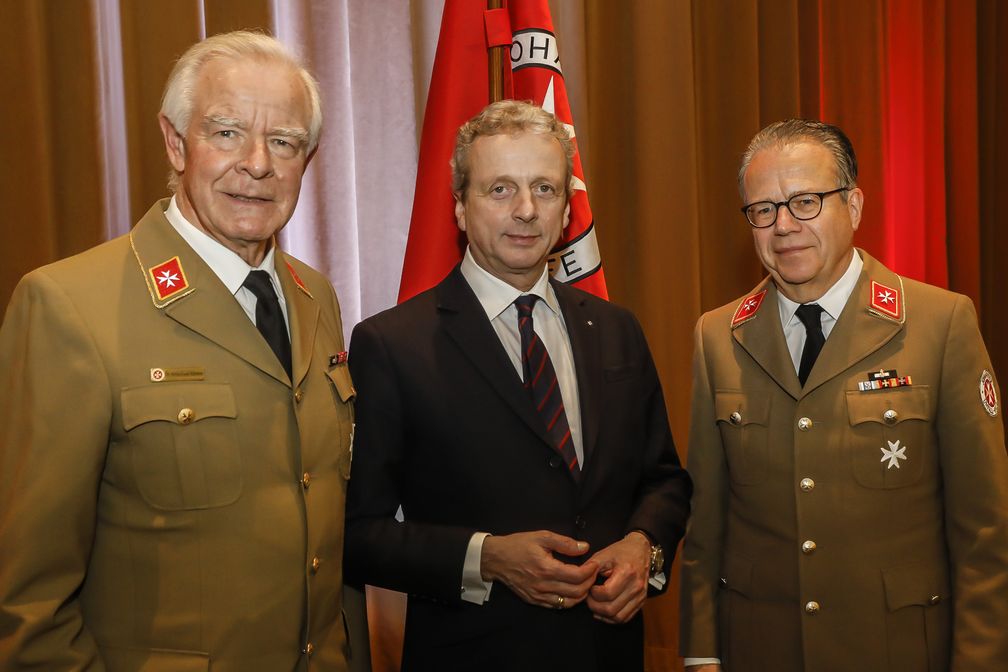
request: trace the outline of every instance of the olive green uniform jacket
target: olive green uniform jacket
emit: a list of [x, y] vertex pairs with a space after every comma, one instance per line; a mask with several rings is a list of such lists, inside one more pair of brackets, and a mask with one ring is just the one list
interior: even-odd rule
[[[278, 250], [275, 263], [287, 303], [292, 344], [294, 385], [235, 298], [164, 218], [165, 200], [150, 209], [130, 234], [28, 274], [14, 292], [0, 335], [0, 669], [91, 670], [345, 670], [346, 640], [341, 608], [341, 562], [346, 482], [350, 472], [353, 389], [345, 361], [339, 309], [333, 289], [323, 276]], [[158, 294], [154, 270], [177, 256], [180, 268], [166, 298]]]
[[[693, 401], [688, 466], [695, 483], [691, 520], [683, 552], [681, 650], [688, 657], [720, 657], [727, 672], [743, 670], [973, 671], [1003, 669], [1008, 659], [1008, 473], [1000, 399], [988, 410], [981, 398], [981, 381], [987, 371], [988, 394], [998, 395], [972, 304], [966, 297], [897, 276], [862, 251], [863, 273], [802, 389], [784, 339], [775, 286], [768, 277], [752, 293], [767, 290], [759, 309], [732, 324], [743, 299], [701, 316], [696, 329]], [[861, 392], [858, 384], [880, 369], [911, 377], [911, 385]], [[872, 281], [895, 291], [887, 311], [872, 308]]]

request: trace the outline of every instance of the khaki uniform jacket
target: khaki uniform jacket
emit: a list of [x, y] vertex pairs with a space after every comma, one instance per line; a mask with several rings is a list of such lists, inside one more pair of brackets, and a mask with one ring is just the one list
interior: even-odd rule
[[[350, 473], [353, 389], [345, 360], [339, 309], [332, 287], [322, 275], [278, 250], [275, 263], [287, 303], [292, 341], [294, 385], [235, 298], [164, 218], [165, 200], [153, 206], [130, 234], [28, 274], [15, 290], [0, 333], [0, 618], [0, 669], [91, 670], [345, 670], [346, 640], [341, 608], [341, 562], [346, 482]], [[185, 289], [161, 301], [150, 269], [177, 256]]]
[[[862, 251], [863, 273], [802, 389], [784, 341], [775, 286], [768, 277], [753, 292], [767, 291], [758, 311], [731, 327], [739, 301], [701, 316], [696, 329], [694, 388], [688, 466], [695, 483], [691, 520], [683, 551], [682, 596], [682, 654], [691, 657], [720, 657], [726, 670], [988, 671], [1003, 668], [1008, 657], [1008, 474], [1000, 400], [988, 411], [981, 398], [981, 379], [993, 373], [971, 302], [966, 297], [897, 276]], [[912, 385], [860, 392], [858, 383], [884, 368], [912, 378]], [[872, 280], [896, 291], [898, 317], [871, 308]]]

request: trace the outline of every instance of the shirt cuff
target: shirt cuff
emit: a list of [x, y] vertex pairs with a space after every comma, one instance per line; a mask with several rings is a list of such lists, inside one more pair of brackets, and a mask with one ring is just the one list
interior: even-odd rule
[[492, 581], [483, 581], [481, 573], [481, 555], [483, 542], [490, 533], [478, 532], [472, 535], [467, 548], [463, 567], [461, 589], [461, 600], [480, 605], [488, 601], [493, 583]]
[[694, 666], [706, 664], [715, 664], [720, 665], [722, 661], [718, 658], [695, 658], [687, 657], [683, 659], [684, 667]]

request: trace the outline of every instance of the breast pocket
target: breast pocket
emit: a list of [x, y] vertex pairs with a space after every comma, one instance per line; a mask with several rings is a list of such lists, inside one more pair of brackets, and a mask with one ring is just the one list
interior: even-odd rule
[[853, 441], [849, 442], [853, 473], [857, 482], [865, 487], [887, 489], [904, 487], [919, 481], [927, 461], [934, 460], [929, 388], [925, 386], [914, 386], [874, 392], [847, 391], [846, 400]]
[[348, 441], [346, 447], [340, 446], [341, 453], [338, 463], [339, 470], [344, 479], [349, 479], [351, 473], [354, 435], [353, 404], [356, 394], [348, 368], [344, 366], [338, 366], [325, 374], [329, 379], [334, 395], [334, 403], [346, 407], [346, 417], [349, 424]]
[[716, 421], [720, 431], [725, 451], [730, 476], [733, 482], [743, 485], [756, 483], [764, 479], [767, 470], [768, 448], [768, 424], [770, 401], [768, 396], [748, 394], [736, 391], [715, 391]]
[[242, 491], [241, 456], [236, 425], [237, 409], [231, 385], [207, 383], [161, 383], [121, 390], [123, 422], [138, 490], [146, 502], [155, 508], [167, 510], [202, 509], [228, 505], [236, 501]]

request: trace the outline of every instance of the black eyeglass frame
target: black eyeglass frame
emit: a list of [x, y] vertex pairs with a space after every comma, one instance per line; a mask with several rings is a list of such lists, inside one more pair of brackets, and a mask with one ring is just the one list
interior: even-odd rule
[[[758, 201], [742, 206], [741, 211], [750, 225], [754, 228], [767, 228], [775, 224], [778, 216], [780, 207], [785, 205], [792, 217], [800, 221], [808, 221], [816, 218], [821, 214], [823, 202], [826, 196], [850, 190], [854, 187], [840, 187], [829, 191], [821, 192], [804, 192], [794, 195], [788, 199], [780, 202], [766, 201]], [[801, 197], [812, 195], [819, 197], [819, 209], [815, 215], [805, 217], [799, 216], [792, 210], [791, 205], [792, 201]], [[774, 206], [774, 218], [770, 223], [763, 225], [756, 225], [749, 217], [748, 210], [752, 207], [762, 203], [766, 203]]]

